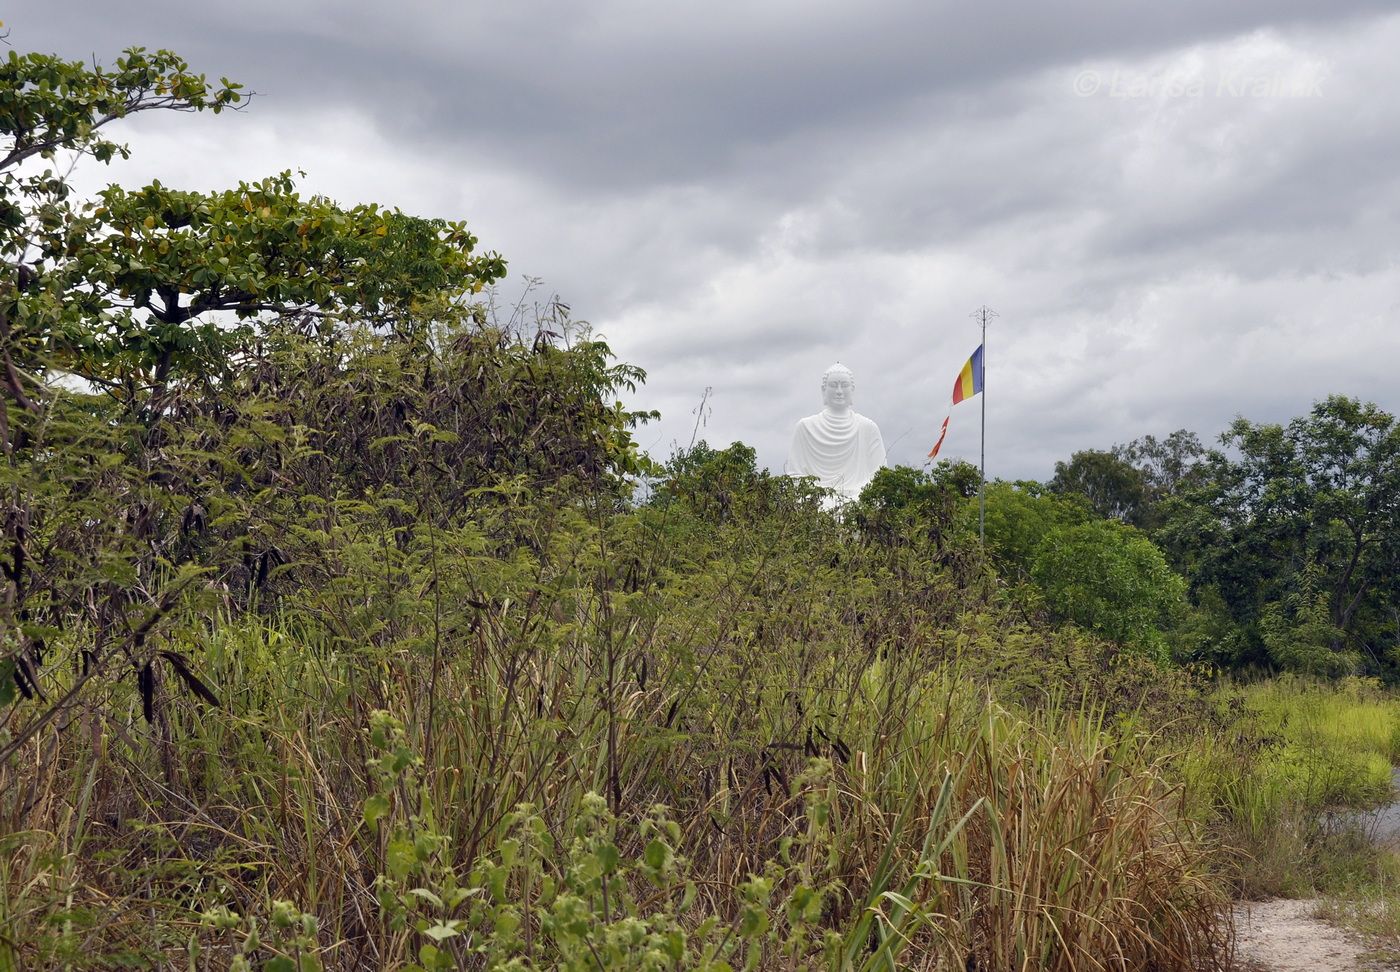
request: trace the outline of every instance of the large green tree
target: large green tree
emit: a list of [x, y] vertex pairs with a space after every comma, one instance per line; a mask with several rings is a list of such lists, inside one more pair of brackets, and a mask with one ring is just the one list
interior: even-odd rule
[[1075, 452], [1068, 462], [1057, 462], [1050, 485], [1052, 491], [1063, 494], [1077, 494], [1084, 497], [1098, 516], [1139, 525], [1145, 517], [1148, 495], [1146, 479], [1143, 473], [1115, 451], [1085, 450]]
[[1205, 452], [1198, 436], [1189, 430], [1180, 429], [1160, 439], [1153, 435], [1148, 434], [1125, 445], [1114, 447], [1114, 453], [1130, 463], [1141, 472], [1151, 500], [1157, 502], [1174, 495], [1190, 485], [1197, 478], [1201, 460]]
[[[103, 164], [128, 152], [108, 135], [120, 119], [143, 111], [221, 111], [242, 104], [238, 84], [210, 83], [171, 52], [132, 48], [110, 68], [38, 54], [12, 54], [0, 67], [0, 440], [3, 447], [4, 550], [0, 552], [0, 681], [38, 698], [47, 648], [62, 639], [81, 654], [87, 680], [118, 656], [129, 660], [150, 700], [157, 652], [142, 647], [159, 616], [201, 575], [227, 590], [268, 574], [286, 558], [280, 548], [310, 496], [387, 495], [401, 507], [397, 523], [411, 520], [412, 489], [429, 479], [439, 487], [434, 516], [457, 510], [475, 489], [503, 477], [595, 483], [638, 462], [626, 429], [635, 419], [612, 396], [641, 372], [609, 365], [606, 345], [575, 335], [567, 346], [547, 332], [522, 337], [488, 326], [478, 293], [505, 273], [505, 265], [458, 222], [420, 218], [370, 204], [347, 206], [299, 191], [289, 172], [215, 192], [183, 191], [157, 182], [134, 190], [113, 185], [92, 199], [76, 199], [67, 177], [73, 164]], [[60, 629], [86, 625], [91, 641]]]
[[106, 136], [111, 123], [135, 113], [154, 110], [218, 112], [241, 103], [240, 87], [226, 79], [214, 86], [173, 53], [132, 48], [109, 69], [40, 54], [11, 54], [0, 70], [0, 248], [5, 274], [0, 283], [0, 314], [5, 368], [11, 399], [25, 407], [53, 370], [75, 373], [157, 414], [168, 405], [167, 395], [178, 382], [220, 377], [258, 323], [353, 321], [405, 329], [469, 312], [474, 294], [504, 274], [504, 262], [494, 254], [475, 254], [476, 240], [462, 223], [412, 217], [371, 204], [344, 208], [321, 196], [302, 197], [288, 172], [217, 193], [179, 191], [156, 182], [134, 192], [113, 185], [96, 200], [75, 201], [59, 154], [105, 162], [128, 153], [126, 147]]
[[1074, 453], [1069, 461], [1057, 462], [1050, 486], [1057, 493], [1083, 496], [1098, 515], [1150, 530], [1160, 525], [1162, 503], [1193, 483], [1197, 477], [1204, 450], [1196, 434], [1182, 428], [1160, 439], [1150, 434], [1126, 444], [1115, 445], [1109, 450], [1085, 450]]
[[1392, 672], [1396, 665], [1396, 568], [1400, 543], [1400, 426], [1393, 415], [1375, 405], [1336, 395], [1316, 404], [1309, 413], [1286, 424], [1255, 423], [1239, 418], [1222, 437], [1223, 450], [1212, 451], [1201, 470], [1199, 483], [1170, 505], [1161, 536], [1198, 591], [1214, 590], [1248, 633], [1249, 659], [1320, 672], [1362, 668]]
[[122, 118], [147, 111], [220, 112], [243, 101], [240, 86], [224, 79], [217, 85], [190, 71], [187, 63], [171, 52], [132, 48], [109, 69], [44, 54], [11, 52], [0, 66], [0, 306], [0, 353], [3, 357], [8, 402], [29, 410], [43, 383], [33, 375], [53, 339], [78, 337], [101, 310], [101, 300], [72, 288], [72, 280], [60, 270], [88, 252], [89, 226], [74, 200], [68, 174], [85, 157], [104, 163], [129, 154], [126, 146], [108, 137], [109, 125]]

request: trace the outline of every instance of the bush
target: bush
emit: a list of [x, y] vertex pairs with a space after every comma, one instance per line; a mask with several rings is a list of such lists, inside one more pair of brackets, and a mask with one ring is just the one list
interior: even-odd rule
[[1117, 642], [1138, 648], [1166, 662], [1167, 654], [1163, 631], [1184, 604], [1185, 582], [1168, 567], [1165, 558], [1150, 540], [1133, 529], [1104, 520], [1051, 530], [1037, 551], [1031, 574], [1044, 593], [1047, 606], [1061, 618], [1083, 626]]

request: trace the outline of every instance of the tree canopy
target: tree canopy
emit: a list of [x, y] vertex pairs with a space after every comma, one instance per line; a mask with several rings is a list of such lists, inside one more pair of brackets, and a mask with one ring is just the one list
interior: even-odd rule
[[277, 575], [294, 573], [324, 556], [325, 511], [345, 502], [383, 501], [396, 544], [421, 520], [443, 523], [473, 504], [490, 504], [507, 483], [616, 497], [642, 462], [628, 431], [646, 415], [623, 408], [616, 394], [643, 379], [641, 369], [613, 363], [609, 347], [569, 320], [567, 305], [551, 300], [532, 327], [499, 325], [481, 296], [507, 269], [461, 222], [413, 216], [372, 203], [346, 204], [300, 192], [290, 171], [213, 192], [112, 185], [92, 199], [76, 199], [58, 155], [104, 163], [128, 153], [110, 134], [121, 119], [145, 111], [223, 111], [243, 104], [240, 86], [225, 79], [213, 86], [175, 54], [132, 48], [110, 68], [16, 52], [0, 65], [0, 361], [3, 366], [0, 423], [5, 485], [1, 683], [34, 698], [44, 695], [40, 670], [57, 631], [83, 624], [103, 633], [82, 664], [92, 677], [125, 658], [154, 714], [158, 666], [169, 663], [182, 678], [189, 667], [135, 647], [116, 632], [144, 631], [190, 590], [212, 585], [243, 598], [271, 595]]
[[1310, 670], [1391, 669], [1397, 664], [1396, 582], [1400, 548], [1400, 429], [1393, 415], [1371, 404], [1335, 395], [1316, 404], [1309, 414], [1284, 424], [1256, 423], [1240, 418], [1221, 438], [1225, 449], [1212, 451], [1201, 469], [1199, 482], [1172, 504], [1160, 536], [1197, 589], [1218, 591], [1233, 617], [1249, 631], [1250, 659]]

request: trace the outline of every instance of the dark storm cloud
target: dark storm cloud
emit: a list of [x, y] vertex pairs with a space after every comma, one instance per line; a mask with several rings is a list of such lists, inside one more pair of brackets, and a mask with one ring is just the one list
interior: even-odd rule
[[806, 131], [854, 128], [935, 92], [967, 93], [974, 101], [986, 85], [1080, 59], [1167, 48], [1269, 26], [1302, 27], [1391, 9], [1385, 2], [1204, 2], [1143, 5], [1084, 0], [1054, 3], [917, 3], [826, 5], [775, 3], [399, 4], [254, 2], [216, 5], [157, 0], [136, 5], [58, 0], [11, 19], [16, 43], [105, 59], [130, 41], [175, 48], [211, 70], [248, 81], [267, 96], [271, 110], [310, 111], [340, 102], [359, 106], [395, 135], [420, 143], [466, 142], [487, 147], [496, 159], [546, 174], [554, 180], [626, 190], [642, 183], [706, 178], [744, 164], [745, 149]]

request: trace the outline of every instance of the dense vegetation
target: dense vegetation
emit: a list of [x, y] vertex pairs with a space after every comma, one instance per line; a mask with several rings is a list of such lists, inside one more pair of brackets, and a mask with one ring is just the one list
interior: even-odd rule
[[[1048, 483], [988, 483], [986, 551], [976, 541], [973, 468], [884, 469], [855, 505], [832, 512], [812, 485], [759, 471], [751, 448], [694, 443], [661, 465], [639, 454], [629, 430], [647, 418], [616, 401], [642, 378], [553, 301], [494, 305], [505, 264], [458, 224], [300, 195], [287, 173], [211, 194], [152, 185], [76, 202], [53, 160], [68, 151], [103, 162], [125, 151], [106, 132], [134, 111], [237, 109], [239, 86], [209, 83], [172, 54], [132, 50], [111, 70], [19, 53], [0, 66], [0, 249], [0, 428], [4, 481], [0, 669], [0, 969], [17, 967], [726, 969], [1213, 968], [1229, 963], [1228, 894], [1269, 884], [1312, 851], [1306, 824], [1324, 806], [1381, 799], [1396, 748], [1394, 704], [1373, 684], [1232, 690], [1218, 679], [1228, 669], [1395, 677], [1398, 431], [1382, 409], [1336, 397], [1285, 427], [1236, 423], [1215, 452], [1185, 433], [1070, 458]], [[1380, 733], [1302, 735], [1286, 700], [1312, 697]]]
[[1400, 430], [1394, 416], [1374, 405], [1335, 395], [1283, 426], [1237, 419], [1220, 438], [1221, 449], [1204, 450], [1195, 436], [1182, 430], [1160, 442], [1151, 437], [1105, 452], [1085, 451], [1058, 465], [1050, 487], [1059, 495], [1082, 497], [1098, 515], [1140, 527], [1162, 550], [1190, 587], [1189, 616], [1181, 626], [1192, 641], [1182, 645], [1178, 657], [1229, 666], [1335, 675], [1369, 674], [1394, 683], [1400, 673]]

